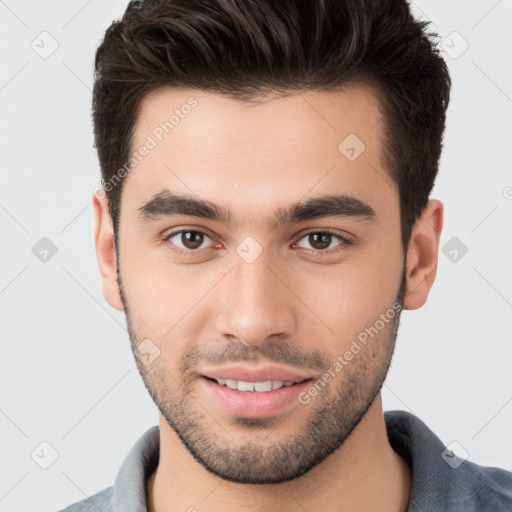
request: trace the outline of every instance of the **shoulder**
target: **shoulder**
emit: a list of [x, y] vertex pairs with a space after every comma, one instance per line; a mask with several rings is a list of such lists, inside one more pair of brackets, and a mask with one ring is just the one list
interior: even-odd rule
[[488, 510], [492, 505], [492, 510], [497, 512], [499, 511], [510, 512], [512, 509], [512, 473], [501, 468], [481, 466], [466, 460], [459, 469], [464, 470], [457, 474], [458, 478], [454, 479], [454, 483], [461, 487], [460, 497], [464, 497], [463, 502], [468, 505], [467, 511]]
[[384, 414], [389, 441], [394, 450], [409, 464], [412, 476], [412, 485], [409, 512], [417, 512], [428, 510], [434, 510], [474, 512], [485, 510], [496, 512], [510, 512], [512, 508], [512, 473], [504, 469], [479, 465], [457, 455], [438, 438], [418, 417], [404, 411], [389, 411]]
[[110, 512], [112, 509], [112, 501], [113, 487], [111, 486], [93, 495], [73, 504], [72, 504], [61, 510], [58, 512], [89, 512], [101, 510], [103, 512]]

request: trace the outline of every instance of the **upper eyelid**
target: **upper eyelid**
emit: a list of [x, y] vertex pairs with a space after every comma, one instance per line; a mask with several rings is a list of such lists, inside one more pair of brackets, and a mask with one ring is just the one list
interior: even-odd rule
[[300, 239], [310, 234], [315, 233], [326, 233], [340, 238], [344, 240], [348, 240], [350, 239], [348, 233], [347, 235], [338, 233], [337, 231], [332, 229], [326, 228], [322, 229], [310, 229], [304, 232], [300, 232], [297, 236], [301, 238], [298, 239]]
[[164, 240], [167, 240], [176, 235], [181, 233], [188, 232], [195, 232], [200, 233], [205, 235], [214, 241], [214, 237], [206, 231], [202, 229], [194, 228], [184, 228], [186, 229], [181, 229], [174, 231], [172, 231], [164, 236]]

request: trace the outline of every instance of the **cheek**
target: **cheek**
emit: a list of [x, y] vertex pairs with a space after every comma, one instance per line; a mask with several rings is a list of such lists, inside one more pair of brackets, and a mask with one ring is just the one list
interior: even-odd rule
[[307, 277], [297, 276], [293, 279], [291, 288], [312, 311], [305, 311], [305, 321], [302, 326], [308, 331], [308, 324], [312, 325], [318, 337], [319, 323], [315, 316], [331, 329], [325, 329], [326, 339], [330, 339], [337, 344], [347, 344], [364, 329], [373, 323], [392, 306], [397, 293], [401, 274], [401, 265], [397, 264], [400, 258], [388, 259], [381, 254], [377, 257], [370, 259], [365, 263], [363, 258], [346, 262], [340, 266], [320, 269], [314, 273], [308, 273]]
[[198, 266], [182, 266], [171, 263], [164, 258], [152, 260], [150, 264], [143, 261], [142, 257], [130, 255], [127, 248], [127, 256], [123, 258], [122, 270], [123, 286], [130, 310], [130, 315], [139, 335], [151, 337], [156, 341], [166, 343], [171, 339], [174, 343], [182, 338], [187, 339], [186, 331], [200, 328], [198, 313], [204, 310], [208, 303], [208, 294], [222, 275], [221, 271], [216, 269], [200, 270]]
[[[324, 329], [324, 338], [341, 347], [349, 344], [351, 339], [359, 333], [378, 309], [377, 299], [370, 289], [362, 283], [355, 279], [340, 279], [329, 279], [322, 287], [310, 288], [304, 290], [298, 294], [314, 313], [317, 318], [330, 329]], [[307, 329], [307, 324], [316, 325], [315, 331], [318, 337], [318, 329], [321, 324], [307, 311], [308, 322], [301, 326]], [[316, 284], [320, 285], [318, 279]]]

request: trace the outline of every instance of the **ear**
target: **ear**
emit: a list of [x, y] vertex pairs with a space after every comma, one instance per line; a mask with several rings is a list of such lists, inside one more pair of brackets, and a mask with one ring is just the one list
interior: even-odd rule
[[442, 203], [438, 200], [433, 199], [428, 202], [421, 216], [416, 223], [413, 229], [408, 249], [406, 267], [407, 279], [406, 290], [403, 303], [404, 309], [412, 310], [422, 307], [425, 303], [436, 276], [438, 260], [438, 252], [441, 233], [443, 226], [444, 208]]
[[104, 191], [100, 191], [94, 194], [92, 199], [95, 219], [94, 239], [97, 259], [100, 271], [104, 296], [109, 305], [122, 312], [124, 309], [117, 280], [118, 276], [112, 219], [108, 207], [108, 199]]

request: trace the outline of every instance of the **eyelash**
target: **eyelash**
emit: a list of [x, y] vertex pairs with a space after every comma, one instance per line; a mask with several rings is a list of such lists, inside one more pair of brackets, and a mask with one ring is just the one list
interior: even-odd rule
[[[316, 255], [333, 254], [344, 250], [353, 243], [346, 238], [331, 230], [327, 229], [322, 230], [312, 230], [302, 235], [298, 240], [299, 241], [311, 234], [328, 234], [340, 240], [341, 242], [336, 248], [332, 249], [319, 250], [311, 249], [304, 249], [307, 251]], [[172, 237], [178, 234], [183, 233], [192, 232], [201, 234], [213, 240], [213, 239], [207, 232], [197, 229], [182, 229], [170, 233], [164, 238], [164, 242], [169, 242]], [[187, 256], [192, 255], [196, 255], [202, 249], [188, 250], [177, 248], [171, 249], [179, 255]]]

